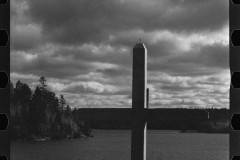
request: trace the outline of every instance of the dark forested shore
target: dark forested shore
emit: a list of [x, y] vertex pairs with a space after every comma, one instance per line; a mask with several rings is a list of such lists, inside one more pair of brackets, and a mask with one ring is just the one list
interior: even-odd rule
[[[155, 130], [179, 130], [182, 132], [190, 132], [213, 133], [229, 133], [229, 109], [224, 108], [218, 109], [212, 108], [204, 109], [200, 109], [172, 108], [154, 108], [146, 110], [145, 114], [145, 118], [147, 122], [147, 128]], [[106, 108], [102, 108], [86, 109], [82, 108], [78, 110], [78, 114], [80, 119], [87, 120], [91, 122], [91, 127], [97, 129], [131, 129], [131, 120], [132, 110], [129, 108], [116, 108], [112, 109]]]
[[21, 139], [22, 140], [36, 140], [47, 139], [80, 138], [84, 136], [91, 136], [89, 128], [85, 121], [80, 121], [77, 117], [78, 112], [76, 108], [72, 109], [67, 103], [63, 95], [58, 98], [55, 93], [51, 91], [47, 88], [46, 81], [47, 81], [45, 77], [41, 77], [38, 84], [33, 92], [28, 85], [18, 80], [15, 87], [10, 81], [10, 128], [11, 134], [10, 136], [11, 140]]
[[[33, 92], [28, 85], [18, 80], [15, 86], [10, 82], [10, 134], [11, 140], [15, 140], [19, 139], [24, 140], [58, 139], [68, 138], [72, 139], [84, 137], [92, 137], [91, 133], [91, 129], [131, 129], [131, 111], [122, 109], [112, 114], [113, 109], [100, 109], [104, 112], [103, 116], [98, 114], [98, 109], [93, 109], [96, 113], [95, 116], [86, 109], [71, 108], [67, 103], [63, 95], [58, 98], [55, 93], [51, 91], [47, 88], [46, 81], [47, 81], [45, 77], [41, 77], [38, 84], [35, 88]], [[229, 133], [229, 109], [224, 108], [218, 109], [210, 108], [212, 109], [152, 109], [147, 111], [157, 115], [153, 120], [150, 116], [147, 123], [148, 129], [167, 130], [179, 130], [183, 132], [220, 133]], [[126, 115], [124, 120], [116, 118], [120, 116], [119, 112], [127, 112], [120, 115]], [[96, 118], [87, 118], [90, 116], [94, 116]]]

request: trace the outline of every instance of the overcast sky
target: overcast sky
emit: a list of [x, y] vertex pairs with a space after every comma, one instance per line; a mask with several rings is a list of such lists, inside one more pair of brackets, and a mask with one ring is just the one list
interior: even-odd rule
[[141, 38], [148, 51], [148, 86], [150, 90], [150, 107], [177, 107], [204, 108], [208, 107], [229, 108], [229, 89], [230, 83], [229, 58], [229, 15], [228, 0], [98, 0], [74, 0], [70, 1], [60, 0], [11, 0], [11, 81], [15, 84], [17, 80], [27, 83], [34, 90], [41, 76], [47, 77], [48, 88], [59, 95], [63, 94], [69, 105], [73, 107], [131, 107], [132, 83], [132, 48]]

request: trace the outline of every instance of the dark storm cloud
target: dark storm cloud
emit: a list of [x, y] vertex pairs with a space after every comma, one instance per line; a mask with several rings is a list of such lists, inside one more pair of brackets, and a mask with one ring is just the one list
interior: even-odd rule
[[176, 62], [171, 62], [171, 60], [166, 61], [168, 62], [155, 62], [148, 65], [148, 69], [152, 71], [162, 71], [175, 76], [193, 76], [191, 77], [207, 75], [212, 75], [218, 72], [220, 70], [217, 68], [210, 68], [210, 69], [206, 67], [202, 67], [202, 65], [197, 64], [190, 62], [182, 62], [174, 63]]
[[175, 14], [170, 14], [166, 20], [162, 22], [162, 23], [171, 28], [173, 28], [173, 30], [178, 30], [195, 31], [205, 29], [214, 30], [218, 29], [223, 25], [228, 22], [228, 1], [222, 0], [218, 1], [212, 0], [196, 1], [198, 0], [191, 1], [193, 0], [171, 0], [172, 9], [181, 10]]
[[200, 51], [199, 51], [196, 53], [188, 53], [183, 55], [177, 56], [172, 59], [171, 59], [168, 61], [176, 64], [179, 63], [189, 63], [198, 64], [204, 66], [213, 67], [217, 67], [225, 69], [229, 68], [229, 59], [228, 61], [229, 53], [229, 46], [224, 46], [220, 44], [215, 44], [211, 46], [205, 46], [201, 47]]
[[[39, 54], [36, 57], [29, 60], [26, 57], [28, 56], [24, 56], [25, 54], [12, 53], [10, 62], [12, 67], [11, 70], [22, 74], [34, 74], [38, 76], [42, 76], [56, 78], [67, 78], [78, 75], [79, 74], [84, 74], [88, 73], [91, 69], [92, 68], [91, 64], [88, 63], [83, 61], [74, 61], [74, 60], [57, 57], [53, 57]], [[27, 54], [31, 56], [33, 55], [29, 54]]]
[[[127, 47], [125, 52], [121, 51], [121, 47], [117, 47], [105, 46], [104, 45], [100, 46], [89, 45], [89, 46], [84, 45], [79, 48], [75, 47], [67, 47], [69, 48], [60, 47], [55, 53], [56, 56], [71, 56], [73, 59], [78, 60], [78, 59], [84, 61], [91, 63], [92, 62], [96, 62], [107, 63], [123, 65], [130, 65], [130, 64], [132, 60], [131, 51]], [[98, 53], [93, 53], [96, 51]]]
[[[164, 49], [167, 47], [163, 47], [162, 46], [163, 50], [159, 49], [154, 51], [150, 54], [149, 58], [151, 62], [148, 66], [148, 69], [152, 71], [163, 71], [174, 75], [191, 76], [206, 75], [210, 75], [214, 74], [218, 72], [222, 69], [229, 69], [229, 46], [224, 46], [220, 44], [213, 44], [215, 45], [204, 46], [200, 47], [200, 49], [196, 51], [190, 51], [183, 54], [177, 54], [171, 57], [165, 56], [170, 54], [168, 49]], [[162, 50], [160, 51], [157, 50]]]
[[41, 39], [41, 35], [40, 30], [37, 26], [31, 25], [17, 25], [11, 27], [11, 35], [10, 39], [11, 43], [11, 50], [26, 51], [36, 48], [40, 45], [42, 44]]
[[109, 40], [109, 35], [113, 35], [117, 32], [138, 29], [142, 29], [147, 32], [162, 29], [166, 29], [176, 31], [181, 31], [192, 32], [204, 30], [215, 30], [221, 28], [228, 20], [228, 2], [223, 0], [211, 1], [203, 1], [199, 2], [195, 1], [141, 1], [141, 3], [137, 1], [114, 1], [106, 0], [100, 1], [94, 0], [90, 1], [86, 0], [78, 1], [56, 1], [42, 0], [44, 1], [30, 0], [29, 3], [29, 13], [32, 17], [32, 20], [42, 25], [44, 31], [43, 34], [50, 41], [54, 41], [60, 43], [71, 44], [75, 43], [76, 44], [88, 43], [92, 42], [94, 43], [105, 42]]
[[202, 52], [196, 59], [198, 59], [205, 65], [211, 67], [219, 67], [224, 69], [228, 69], [229, 67], [229, 46], [224, 46], [216, 44], [217, 45], [212, 46], [208, 46], [204, 47], [201, 48]]
[[[11, 14], [12, 21], [11, 26], [11, 70], [14, 80], [21, 79], [33, 84], [41, 75], [49, 79], [49, 87], [57, 93], [79, 95], [74, 98], [69, 97], [68, 102], [74, 106], [86, 106], [86, 100], [90, 98], [89, 104], [95, 106], [121, 106], [127, 102], [130, 106], [132, 77], [132, 48], [141, 38], [148, 51], [148, 84], [154, 97], [153, 106], [162, 105], [166, 107], [195, 105], [213, 105], [220, 96], [226, 99], [226, 89], [221, 87], [228, 80], [215, 75], [228, 69], [228, 49], [226, 37], [228, 30], [228, 0], [165, 0], [161, 1], [155, 0], [100, 0], [74, 0], [70, 1], [58, 0], [40, 0], [12, 1], [11, 5], [15, 4], [15, 8], [12, 7]], [[196, 81], [200, 77], [209, 77], [206, 79]], [[208, 96], [212, 98], [211, 103], [207, 103]], [[108, 102], [110, 96], [116, 96]], [[81, 93], [85, 96], [79, 99]], [[125, 96], [123, 100], [118, 97]], [[186, 99], [183, 103], [182, 98]]]
[[99, 69], [96, 71], [102, 73], [107, 76], [109, 77], [107, 78], [116, 77], [130, 75], [131, 75], [131, 70], [129, 70], [122, 68], [118, 68], [120, 69]]
[[193, 90], [195, 89], [191, 86], [186, 87], [176, 84], [174, 84], [168, 85], [167, 84], [162, 86], [161, 85], [160, 90], [165, 90], [173, 92], [182, 92], [184, 90], [185, 91], [189, 90]]
[[[206, 47], [201, 49], [202, 54], [176, 56], [171, 59], [166, 59], [168, 62], [163, 61], [165, 57], [172, 54], [171, 48], [176, 48], [179, 44], [168, 39], [162, 39], [158, 40], [154, 43], [150, 42], [152, 34], [145, 38], [145, 33], [162, 29], [173, 30], [174, 33], [181, 32], [200, 32], [201, 30], [216, 29], [222, 28], [222, 25], [227, 22], [227, 3], [219, 0], [217, 4], [212, 1], [160, 1], [151, 1], [138, 3], [133, 1], [123, 2], [125, 1], [71, 1], [67, 2], [63, 1], [37, 1], [33, 0], [28, 2], [28, 10], [24, 13], [31, 17], [31, 22], [39, 25], [38, 27], [33, 25], [28, 25], [25, 33], [22, 32], [24, 25], [20, 25], [19, 29], [14, 38], [13, 49], [20, 50], [29, 50], [43, 43], [51, 42], [64, 43], [71, 46], [88, 43], [94, 45], [96, 43], [100, 44], [109, 43], [113, 49], [109, 51], [100, 48], [100, 52], [96, 54], [87, 49], [61, 48], [53, 53], [57, 56], [71, 56], [76, 60], [88, 62], [90, 63], [95, 62], [116, 64], [131, 67], [132, 60], [131, 53], [136, 40], [142, 36], [143, 41], [148, 48], [149, 66], [149, 70], [161, 70], [169, 73], [172, 72], [192, 75], [196, 74], [210, 74], [213, 72], [200, 65], [223, 67], [227, 67], [227, 56], [224, 52], [228, 48], [220, 46]], [[64, 74], [70, 74], [74, 69], [68, 72], [67, 69], [74, 68], [66, 64], [66, 66], [55, 66], [57, 73], [54, 75], [64, 76]], [[54, 68], [53, 64], [49, 63], [45, 63], [45, 67]], [[138, 29], [142, 30], [142, 33], [131, 32]], [[119, 49], [124, 47], [128, 50], [124, 52]], [[35, 64], [44, 63], [41, 59]], [[80, 67], [79, 70], [85, 70], [85, 67]], [[102, 73], [108, 74], [111, 69]], [[212, 18], [211, 23], [206, 20]], [[186, 24], [183, 19], [188, 19]], [[110, 34], [114, 37], [111, 41]], [[205, 54], [204, 49], [209, 51]], [[212, 13], [209, 17], [205, 15]], [[162, 59], [158, 63], [157, 59]], [[36, 68], [30, 66], [26, 68]], [[63, 72], [58, 74], [58, 70]], [[221, 16], [221, 19], [216, 18]]]

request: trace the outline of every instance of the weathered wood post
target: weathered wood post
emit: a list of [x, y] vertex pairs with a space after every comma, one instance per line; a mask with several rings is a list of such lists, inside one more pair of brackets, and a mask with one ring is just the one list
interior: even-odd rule
[[133, 51], [133, 70], [132, 91], [132, 127], [131, 148], [131, 160], [146, 160], [146, 122], [144, 114], [144, 109], [146, 108], [147, 104], [146, 94], [147, 76], [147, 50], [143, 43], [138, 43], [134, 46]]

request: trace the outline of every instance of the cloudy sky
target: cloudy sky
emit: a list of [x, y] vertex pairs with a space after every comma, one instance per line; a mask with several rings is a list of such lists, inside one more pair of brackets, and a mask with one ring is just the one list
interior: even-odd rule
[[132, 81], [132, 48], [141, 38], [148, 51], [148, 86], [150, 90], [150, 107], [179, 107], [200, 108], [204, 107], [229, 108], [229, 97], [230, 75], [228, 60], [229, 60], [229, 25], [228, 0], [110, 0], [74, 0], [70, 1], [60, 0], [11, 0], [11, 81], [15, 84], [17, 80], [27, 83], [33, 90], [38, 83], [40, 76], [46, 76], [48, 88], [59, 95], [63, 94], [69, 105], [73, 107], [131, 107]]

